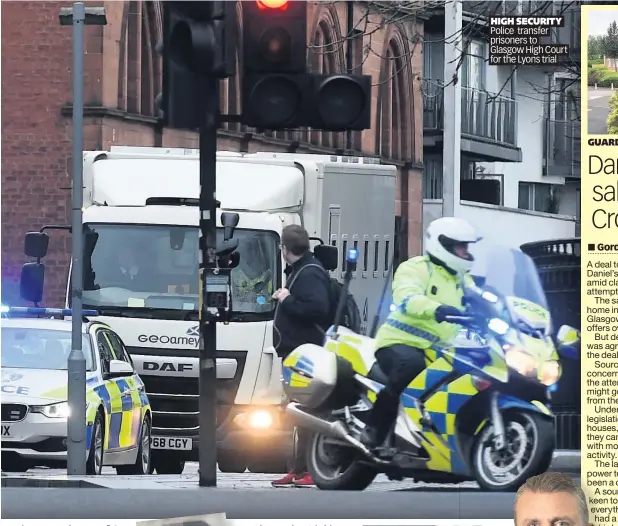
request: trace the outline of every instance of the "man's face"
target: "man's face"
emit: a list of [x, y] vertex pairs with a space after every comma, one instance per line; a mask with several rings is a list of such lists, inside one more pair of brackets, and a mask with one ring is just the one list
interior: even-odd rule
[[292, 263], [290, 260], [290, 253], [284, 245], [281, 245], [281, 249], [282, 255], [286, 263], [290, 264]]
[[456, 244], [453, 248], [454, 253], [460, 258], [465, 260], [469, 260], [471, 256], [469, 251], [468, 248], [468, 243], [459, 243], [461, 244]]
[[516, 526], [588, 526], [583, 523], [579, 507], [579, 502], [577, 498], [571, 494], [566, 492], [550, 493], [536, 493], [529, 491], [525, 491], [521, 496], [515, 508], [516, 522]]

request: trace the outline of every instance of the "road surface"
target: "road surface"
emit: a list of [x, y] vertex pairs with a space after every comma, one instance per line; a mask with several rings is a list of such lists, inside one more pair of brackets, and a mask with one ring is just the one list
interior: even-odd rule
[[595, 90], [594, 88], [589, 88], [588, 95], [588, 134], [607, 134], [607, 126], [606, 122], [609, 114], [609, 106], [608, 104], [609, 98], [613, 93], [610, 88], [599, 88]]
[[[70, 488], [21, 488], [3, 487], [0, 496], [2, 519], [154, 519], [224, 512], [232, 519], [396, 519], [512, 519], [513, 494], [481, 492], [473, 482], [454, 485], [436, 485], [418, 484], [408, 481], [394, 482], [380, 476], [365, 492], [327, 492], [312, 488], [271, 488], [270, 481], [277, 476], [261, 474], [219, 474], [217, 488], [197, 488], [197, 464], [189, 463], [183, 476], [157, 476], [127, 477], [117, 476], [109, 467], [101, 477], [86, 477], [95, 480], [107, 488], [82, 489]], [[27, 478], [66, 479], [63, 470], [41, 470], [30, 471]]]
[[110, 520], [167, 518], [224, 512], [232, 519], [376, 519], [454, 519], [512, 519], [513, 494], [488, 494], [477, 491], [452, 491], [419, 489], [385, 492], [327, 492], [309, 489], [289, 489], [242, 491], [230, 489], [143, 490], [97, 489], [31, 489], [1, 488], [0, 497], [3, 519], [106, 519]]

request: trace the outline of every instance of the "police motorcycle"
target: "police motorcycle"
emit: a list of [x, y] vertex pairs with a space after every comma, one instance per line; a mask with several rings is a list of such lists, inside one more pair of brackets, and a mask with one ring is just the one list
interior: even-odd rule
[[[551, 391], [556, 389], [561, 373], [559, 358], [575, 359], [578, 355], [579, 333], [571, 327], [561, 326], [554, 344], [548, 306], [534, 263], [526, 254], [517, 250], [493, 247], [480, 257], [475, 253], [475, 268], [471, 269], [477, 286], [465, 290], [466, 314], [447, 320], [464, 327], [454, 341], [441, 343], [436, 348], [435, 359], [409, 385], [402, 396], [398, 417], [382, 447], [370, 451], [359, 441], [367, 413], [386, 380], [374, 357], [374, 339], [335, 325], [328, 330], [323, 347], [307, 343], [294, 350], [283, 362], [284, 390], [289, 399], [287, 411], [297, 424], [313, 431], [307, 450], [307, 464], [316, 486], [326, 490], [362, 490], [370, 485], [379, 472], [394, 480], [410, 478], [420, 482], [449, 483], [475, 480], [485, 491], [514, 491], [529, 477], [546, 471], [550, 466], [555, 446], [555, 422], [550, 406]], [[358, 251], [350, 248], [344, 286], [348, 287], [358, 258]]]

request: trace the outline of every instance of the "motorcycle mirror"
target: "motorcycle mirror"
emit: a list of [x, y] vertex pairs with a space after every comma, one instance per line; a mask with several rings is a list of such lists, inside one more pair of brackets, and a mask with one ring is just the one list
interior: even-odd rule
[[558, 353], [562, 358], [574, 360], [579, 357], [579, 350], [576, 346], [572, 345], [559, 345], [558, 349]]

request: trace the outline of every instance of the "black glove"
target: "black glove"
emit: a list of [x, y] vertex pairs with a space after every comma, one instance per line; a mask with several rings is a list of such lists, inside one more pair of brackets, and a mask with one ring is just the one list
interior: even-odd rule
[[441, 305], [436, 309], [434, 317], [439, 323], [444, 322], [446, 317], [451, 316], [464, 316], [464, 313], [459, 309], [455, 307], [447, 305]]

